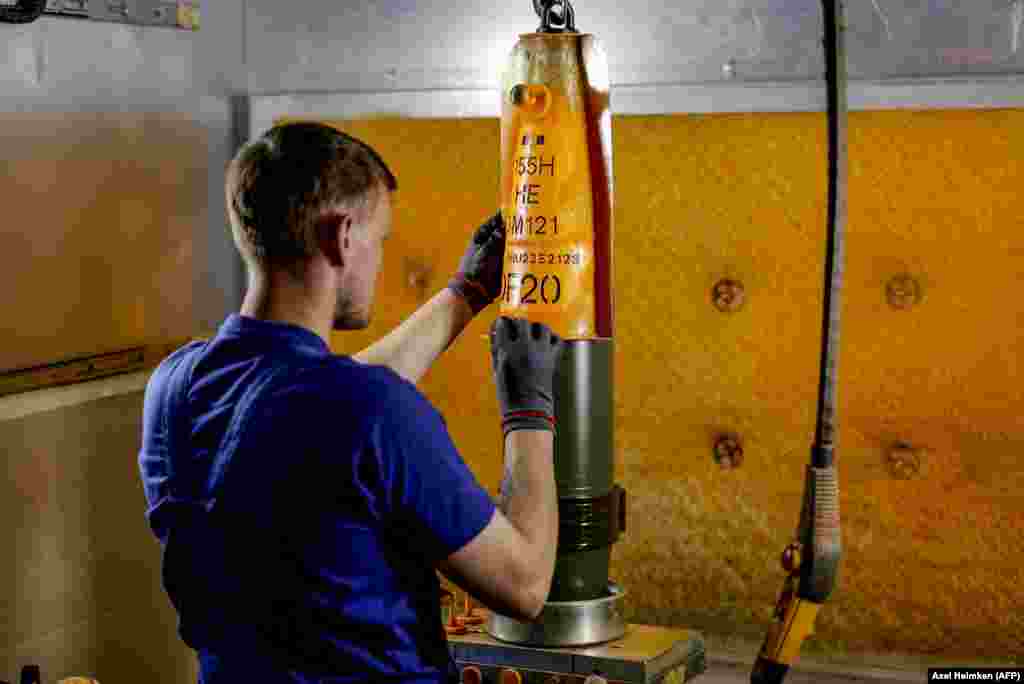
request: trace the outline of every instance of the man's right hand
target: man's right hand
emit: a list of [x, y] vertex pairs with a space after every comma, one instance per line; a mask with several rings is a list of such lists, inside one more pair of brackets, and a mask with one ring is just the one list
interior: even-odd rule
[[545, 324], [500, 316], [492, 326], [490, 335], [492, 360], [498, 399], [502, 414], [504, 436], [513, 430], [555, 430], [554, 375], [564, 349], [564, 342]]

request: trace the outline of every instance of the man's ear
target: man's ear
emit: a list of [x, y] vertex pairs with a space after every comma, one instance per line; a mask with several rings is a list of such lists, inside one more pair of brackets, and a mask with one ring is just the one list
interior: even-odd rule
[[320, 250], [331, 266], [342, 268], [345, 264], [345, 256], [350, 246], [352, 222], [351, 216], [346, 213], [333, 211], [324, 213], [320, 218], [317, 224], [317, 234]]

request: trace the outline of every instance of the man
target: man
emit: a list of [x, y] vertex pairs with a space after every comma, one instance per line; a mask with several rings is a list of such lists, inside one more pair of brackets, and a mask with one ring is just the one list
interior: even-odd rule
[[506, 473], [498, 506], [473, 477], [452, 443], [441, 417], [414, 385], [474, 317], [499, 295], [505, 241], [500, 213], [477, 229], [451, 283], [390, 334], [354, 357], [332, 355], [327, 344], [331, 329], [364, 329], [369, 323], [384, 242], [391, 233], [391, 196], [397, 185], [386, 165], [368, 145], [324, 125], [297, 123], [277, 126], [243, 147], [227, 169], [226, 191], [234, 239], [248, 269], [248, 288], [240, 313], [229, 315], [213, 339], [184, 346], [159, 365], [146, 388], [140, 467], [148, 503], [147, 519], [163, 547], [163, 582], [179, 617], [179, 635], [199, 656], [201, 684], [234, 683], [444, 682], [458, 679], [441, 623], [438, 569], [492, 610], [523, 620], [535, 620], [551, 587], [557, 538], [557, 501], [553, 470], [553, 373], [564, 343], [541, 324], [500, 317], [491, 328], [491, 355], [503, 423]]

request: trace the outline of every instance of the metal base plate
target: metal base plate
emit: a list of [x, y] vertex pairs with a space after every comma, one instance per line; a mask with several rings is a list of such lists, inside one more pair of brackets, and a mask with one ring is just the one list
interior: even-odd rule
[[[483, 625], [471, 627], [467, 634], [447, 636], [452, 653], [460, 670], [473, 666], [482, 672], [484, 682], [499, 682], [505, 669], [520, 672], [525, 683], [558, 681], [562, 684], [586, 684], [586, 676], [598, 673], [611, 684], [649, 684], [653, 682], [677, 683], [691, 680], [705, 671], [704, 637], [698, 632], [687, 629], [628, 624], [623, 638], [599, 645], [579, 648], [565, 647], [537, 647], [506, 643], [486, 634]], [[486, 616], [488, 611], [477, 607], [480, 614]]]
[[573, 647], [594, 645], [621, 638], [625, 633], [626, 626], [622, 613], [622, 602], [626, 592], [616, 583], [609, 581], [607, 597], [582, 601], [560, 602], [547, 602], [536, 622], [530, 623], [521, 622], [493, 612], [487, 622], [487, 633], [499, 640], [518, 644], [547, 647]]

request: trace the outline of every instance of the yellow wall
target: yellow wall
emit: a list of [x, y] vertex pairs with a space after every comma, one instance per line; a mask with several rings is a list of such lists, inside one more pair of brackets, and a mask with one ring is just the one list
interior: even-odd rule
[[[815, 649], [968, 657], [1024, 657], [1024, 345], [1024, 301], [1024, 207], [1017, 194], [1024, 181], [1024, 110], [966, 112], [860, 112], [850, 115], [850, 202], [838, 391], [838, 450], [845, 552], [839, 587], [819, 617]], [[761, 637], [783, 577], [777, 557], [796, 526], [815, 420], [822, 309], [827, 149], [823, 114], [616, 117], [614, 123], [617, 479], [630, 492], [628, 531], [615, 549], [611, 575], [629, 590], [629, 620]], [[394, 236], [387, 247], [372, 328], [335, 338], [335, 350], [352, 353], [391, 328], [447, 282], [470, 232], [498, 206], [499, 121], [375, 119], [337, 124], [378, 148], [399, 177]], [[484, 486], [494, 491], [501, 475], [500, 433], [485, 341], [480, 338], [495, 315], [493, 307], [480, 317], [423, 381], [422, 389], [445, 415], [456, 443]], [[886, 283], [903, 272], [918, 280], [924, 298], [910, 310], [892, 309], [886, 299]], [[711, 305], [711, 288], [724, 276], [743, 282], [747, 302], [739, 313], [723, 314]], [[745, 449], [741, 468], [722, 471], [711, 457], [715, 437], [725, 431], [738, 433]], [[922, 469], [908, 479], [894, 478], [887, 463], [888, 448], [899, 440], [918, 450]]]

